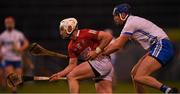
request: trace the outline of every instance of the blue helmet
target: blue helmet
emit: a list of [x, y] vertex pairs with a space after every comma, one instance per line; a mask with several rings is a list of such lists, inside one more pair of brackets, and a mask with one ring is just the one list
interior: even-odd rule
[[128, 13], [129, 15], [131, 7], [129, 4], [124, 4], [126, 3], [122, 4], [121, 4], [115, 7], [113, 11], [113, 16], [115, 14], [124, 13]]

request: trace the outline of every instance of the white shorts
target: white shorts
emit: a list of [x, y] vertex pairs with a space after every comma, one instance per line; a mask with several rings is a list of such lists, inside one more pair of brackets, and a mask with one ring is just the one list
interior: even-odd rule
[[112, 81], [113, 76], [114, 74], [114, 70], [113, 66], [111, 62], [111, 60], [109, 56], [99, 56], [93, 60], [89, 60], [89, 63], [92, 68], [94, 72], [96, 77], [92, 80], [98, 81], [103, 80], [107, 80]]

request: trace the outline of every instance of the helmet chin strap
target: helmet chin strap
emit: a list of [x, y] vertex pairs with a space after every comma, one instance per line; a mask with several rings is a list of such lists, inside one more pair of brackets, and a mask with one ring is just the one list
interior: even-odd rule
[[128, 15], [127, 15], [123, 18], [121, 13], [120, 12], [119, 16], [122, 21], [125, 21], [127, 19]]

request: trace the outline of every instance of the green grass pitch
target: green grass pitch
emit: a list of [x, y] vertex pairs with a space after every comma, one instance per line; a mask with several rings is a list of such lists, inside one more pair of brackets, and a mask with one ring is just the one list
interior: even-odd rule
[[[29, 82], [25, 83], [21, 86], [18, 88], [18, 92], [21, 93], [68, 93], [68, 86], [67, 81], [47, 82], [49, 81], [38, 81], [34, 82]], [[116, 93], [134, 93], [134, 91], [133, 86], [131, 82], [118, 82], [114, 88], [113, 86], [113, 92]], [[80, 92], [83, 93], [95, 93], [95, 89], [94, 82], [92, 81], [81, 81], [80, 84]], [[166, 84], [171, 86], [175, 86], [179, 88], [180, 88], [180, 82], [166, 82]], [[153, 93], [159, 93], [159, 91], [152, 88], [146, 87], [146, 92]], [[11, 91], [0, 88], [0, 93], [7, 93]]]

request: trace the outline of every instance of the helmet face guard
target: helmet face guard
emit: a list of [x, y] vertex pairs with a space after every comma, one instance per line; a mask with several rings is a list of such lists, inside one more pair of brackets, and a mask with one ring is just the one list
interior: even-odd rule
[[62, 27], [60, 27], [60, 35], [62, 39], [66, 39], [66, 38], [70, 36], [66, 33], [66, 29], [65, 29]]
[[60, 28], [60, 35], [62, 39], [67, 39], [71, 37], [72, 33], [76, 30], [77, 24], [77, 20], [74, 18], [69, 18], [62, 20], [60, 23], [59, 30]]
[[[62, 39], [69, 39], [73, 33], [76, 30], [76, 28], [73, 31], [71, 27], [68, 27], [67, 29], [64, 29], [63, 27], [60, 27], [60, 35]], [[77, 26], [76, 26], [77, 27]], [[70, 31], [71, 31], [71, 32]]]

